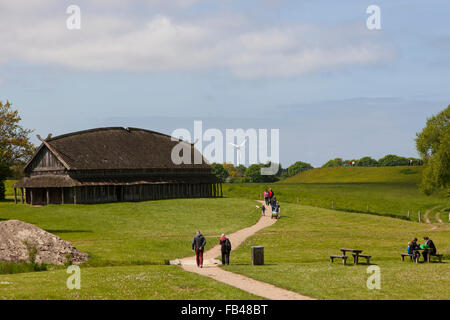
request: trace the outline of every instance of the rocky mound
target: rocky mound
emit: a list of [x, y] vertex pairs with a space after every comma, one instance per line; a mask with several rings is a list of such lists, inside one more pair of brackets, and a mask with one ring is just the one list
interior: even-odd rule
[[17, 263], [26, 262], [30, 262], [32, 256], [34, 256], [34, 261], [39, 264], [44, 263], [58, 265], [62, 265], [71, 260], [73, 264], [80, 264], [89, 258], [88, 254], [79, 251], [68, 242], [50, 233], [31, 224], [16, 220], [9, 220], [0, 223], [0, 261], [5, 262], [12, 262]]

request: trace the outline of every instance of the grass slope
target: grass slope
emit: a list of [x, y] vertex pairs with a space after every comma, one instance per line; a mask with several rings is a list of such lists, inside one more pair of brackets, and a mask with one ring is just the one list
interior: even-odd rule
[[405, 183], [416, 184], [420, 183], [423, 167], [416, 166], [412, 167], [404, 166], [399, 166], [397, 167], [348, 167], [326, 168], [318, 168], [305, 171], [287, 179], [283, 180], [283, 183]]
[[[441, 229], [430, 231], [431, 227], [423, 224], [384, 217], [341, 212], [291, 204], [284, 204], [282, 217], [275, 225], [261, 231], [249, 239], [238, 249], [232, 252], [231, 260], [232, 264], [225, 269], [307, 295], [321, 299], [450, 299], [450, 263], [450, 231]], [[330, 264], [329, 255], [339, 254], [342, 247], [357, 248], [372, 256], [372, 263], [378, 265], [381, 271], [381, 290], [370, 290], [365, 286], [368, 276], [365, 265], [343, 265], [340, 261]], [[422, 238], [426, 234], [434, 240], [439, 252], [445, 254], [446, 263], [415, 264], [408, 261], [402, 262], [399, 255], [406, 250], [407, 242], [414, 237]], [[251, 266], [250, 252], [252, 246], [265, 246], [265, 266]]]
[[[81, 298], [117, 298], [130, 299], [139, 298], [164, 299], [207, 298], [214, 299], [253, 298], [255, 297], [230, 286], [216, 284], [205, 280], [196, 275], [182, 271], [179, 267], [164, 265], [171, 259], [192, 255], [191, 244], [192, 238], [196, 230], [200, 229], [207, 239], [207, 249], [217, 244], [221, 233], [229, 233], [256, 223], [259, 217], [253, 210], [254, 201], [242, 199], [175, 199], [134, 203], [117, 203], [93, 205], [54, 205], [39, 207], [32, 207], [20, 204], [16, 205], [11, 201], [0, 202], [0, 220], [17, 219], [34, 224], [71, 242], [80, 250], [90, 254], [91, 258], [82, 268], [82, 276], [86, 281], [86, 292], [83, 288], [79, 294]], [[64, 270], [57, 269], [50, 271], [5, 275], [0, 275], [0, 283], [9, 282], [15, 285], [0, 285], [0, 296], [6, 298], [73, 298], [62, 280], [68, 277]], [[155, 286], [149, 286], [145, 291], [141, 284], [135, 281], [140, 278], [155, 281]], [[123, 287], [123, 292], [108, 292], [117, 286]], [[205, 282], [204, 294], [198, 294], [201, 290]], [[216, 294], [212, 291], [215, 287], [219, 288]], [[39, 291], [44, 286], [48, 292]], [[130, 273], [128, 282], [126, 282], [128, 272]], [[117, 279], [118, 283], [108, 283]]]
[[225, 197], [242, 197], [250, 199], [261, 199], [262, 193], [268, 186], [272, 187], [275, 193], [277, 198], [282, 203], [292, 203], [297, 204], [297, 197], [300, 204], [331, 209], [333, 200], [335, 210], [367, 213], [367, 206], [369, 206], [369, 213], [407, 219], [408, 210], [410, 213], [410, 219], [414, 221], [418, 221], [418, 212], [421, 212], [422, 222], [425, 211], [436, 206], [450, 206], [449, 199], [438, 195], [428, 196], [420, 193], [415, 185], [402, 183], [325, 183], [321, 184], [311, 183], [278, 183], [271, 185], [246, 183], [248, 184], [224, 184]]

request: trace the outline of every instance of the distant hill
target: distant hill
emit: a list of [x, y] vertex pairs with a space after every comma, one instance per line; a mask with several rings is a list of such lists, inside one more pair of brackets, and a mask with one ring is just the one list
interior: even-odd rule
[[423, 169], [423, 167], [417, 166], [400, 166], [396, 167], [346, 167], [324, 168], [320, 168], [308, 170], [281, 181], [281, 183], [390, 183], [412, 183], [416, 184], [420, 182]]

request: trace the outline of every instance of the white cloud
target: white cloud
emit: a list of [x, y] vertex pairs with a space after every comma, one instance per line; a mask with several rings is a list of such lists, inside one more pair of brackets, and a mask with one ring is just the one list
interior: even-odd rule
[[[65, 26], [67, 15], [61, 14], [50, 19], [29, 18], [25, 21], [13, 16], [0, 20], [0, 29], [11, 31], [0, 33], [0, 42], [9, 44], [0, 50], [0, 63], [18, 59], [33, 63], [51, 63], [74, 69], [89, 70], [117, 70], [147, 72], [162, 70], [201, 70], [213, 68], [226, 68], [237, 76], [247, 78], [296, 76], [320, 70], [332, 70], [351, 65], [361, 65], [377, 63], [390, 59], [394, 56], [394, 50], [362, 26], [347, 25], [334, 28], [303, 24], [284, 26], [262, 26], [240, 16], [190, 20], [180, 20], [164, 15], [149, 17], [146, 21], [124, 17], [118, 14], [106, 16], [87, 12], [82, 9], [82, 29], [69, 31]], [[193, 5], [197, 0], [178, 0], [179, 5]]]

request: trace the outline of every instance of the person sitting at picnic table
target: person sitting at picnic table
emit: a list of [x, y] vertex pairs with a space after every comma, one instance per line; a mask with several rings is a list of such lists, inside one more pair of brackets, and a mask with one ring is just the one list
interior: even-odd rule
[[424, 261], [427, 261], [428, 255], [436, 255], [437, 251], [433, 241], [428, 237], [426, 235], [423, 239], [425, 240], [425, 243], [422, 248], [424, 249], [428, 249], [429, 250], [424, 250], [422, 254], [424, 258]]
[[420, 252], [417, 250], [421, 247], [417, 244], [418, 239], [416, 238], [415, 238], [410, 242], [408, 244], [407, 253], [410, 254], [412, 254], [414, 259], [418, 259], [420, 256]]

